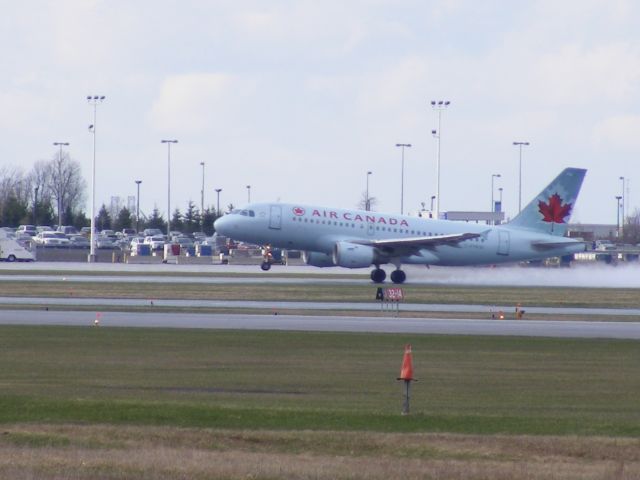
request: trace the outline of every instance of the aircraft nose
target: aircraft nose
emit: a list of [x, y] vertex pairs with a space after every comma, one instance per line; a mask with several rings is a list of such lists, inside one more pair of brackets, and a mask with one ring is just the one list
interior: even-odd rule
[[216, 232], [223, 235], [228, 236], [228, 234], [231, 230], [228, 215], [224, 215], [216, 220], [214, 223], [214, 228]]

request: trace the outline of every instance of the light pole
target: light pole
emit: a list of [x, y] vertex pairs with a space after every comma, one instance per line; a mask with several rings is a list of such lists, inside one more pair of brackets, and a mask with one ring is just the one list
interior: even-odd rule
[[499, 187], [498, 189], [499, 193], [499, 201], [501, 205], [501, 211], [503, 211], [502, 207], [502, 203], [503, 187]]
[[519, 206], [519, 213], [521, 212], [522, 200], [521, 202], [522, 194], [522, 147], [531, 145], [529, 142], [519, 141], [513, 141], [513, 145], [519, 147], [519, 202], [518, 200]]
[[35, 226], [37, 226], [37, 202], [38, 196], [39, 186], [35, 186], [35, 193], [33, 211], [33, 215], [34, 219], [33, 221]]
[[217, 194], [217, 209], [216, 216], [220, 216], [220, 192], [223, 190], [220, 188], [215, 189], [215, 190]]
[[365, 206], [365, 210], [368, 211], [370, 210], [369, 189], [369, 177], [372, 173], [372, 171], [367, 171], [366, 180], [366, 189]]
[[200, 211], [201, 225], [201, 231], [205, 230], [204, 229], [204, 194], [205, 172], [205, 163], [203, 162], [199, 162], [202, 167], [202, 179], [201, 200], [201, 207]]
[[[60, 230], [61, 224], [61, 217], [62, 211], [61, 213], [62, 203], [62, 191], [61, 185], [57, 185], [58, 214], [58, 227]], [[62, 147], [71, 145], [67, 142], [54, 142], [53, 145], [59, 147], [58, 181], [61, 181], [60, 169], [62, 165]]]
[[251, 187], [252, 186], [248, 185], [245, 187], [247, 188], [248, 202], [249, 203], [251, 203]]
[[620, 176], [619, 178], [622, 182], [622, 186], [621, 199], [622, 199], [621, 208], [622, 209], [621, 214], [622, 219], [621, 226], [619, 234], [622, 236], [624, 235], [624, 231], [625, 211], [625, 206], [626, 202], [625, 195], [625, 178], [624, 176]]
[[139, 207], [140, 201], [140, 184], [143, 182], [140, 180], [135, 180], [135, 182], [137, 186], [137, 196], [136, 217], [136, 233], [139, 233], [139, 225], [140, 211]]
[[616, 196], [617, 204], [617, 225], [616, 232], [619, 239], [620, 237], [620, 213], [622, 196]]
[[450, 105], [450, 101], [446, 100], [439, 100], [437, 101], [431, 100], [431, 107], [438, 112], [438, 125], [437, 130], [432, 130], [432, 135], [437, 141], [437, 170], [436, 175], [437, 179], [436, 198], [436, 218], [439, 218], [441, 193], [440, 195], [440, 169], [441, 147], [441, 121], [442, 111]]
[[405, 148], [410, 148], [411, 144], [398, 143], [395, 147], [401, 147], [402, 151], [401, 174], [401, 200], [400, 204], [401, 208], [401, 215], [403, 214], [403, 210], [404, 188], [404, 154]]
[[105, 96], [94, 95], [86, 97], [89, 104], [93, 106], [93, 124], [89, 125], [89, 130], [93, 135], [93, 152], [92, 173], [91, 192], [92, 190], [91, 211], [91, 219], [90, 226], [91, 230], [90, 235], [90, 253], [88, 258], [88, 262], [91, 263], [95, 262], [96, 258], [95, 247], [95, 191], [96, 169], [96, 141], [97, 119], [97, 105], [103, 102], [105, 98]]
[[170, 187], [171, 181], [170, 183], [171, 175], [170, 177], [171, 169], [170, 167], [171, 165], [170, 161], [171, 157], [170, 153], [171, 151], [171, 144], [175, 144], [179, 141], [174, 139], [172, 140], [166, 140], [164, 139], [160, 142], [167, 144], [168, 162], [168, 199], [167, 222], [167, 240], [170, 241], [170, 224], [171, 220], [170, 201]]
[[501, 178], [501, 174], [492, 174], [491, 179], [491, 213], [495, 212], [494, 197], [494, 179], [497, 178]]
[[434, 201], [436, 198], [435, 194], [434, 196], [433, 194], [430, 198], [431, 203], [430, 206], [430, 211], [432, 214], [434, 206], [433, 208]]

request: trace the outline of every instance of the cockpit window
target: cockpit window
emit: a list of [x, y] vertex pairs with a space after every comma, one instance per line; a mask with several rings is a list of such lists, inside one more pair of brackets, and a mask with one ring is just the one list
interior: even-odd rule
[[230, 214], [246, 216], [255, 217], [255, 211], [251, 210], [245, 210], [235, 209], [231, 211]]

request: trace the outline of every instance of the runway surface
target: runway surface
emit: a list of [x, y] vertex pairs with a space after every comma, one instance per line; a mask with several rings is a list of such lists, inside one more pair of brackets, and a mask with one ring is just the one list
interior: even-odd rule
[[[275, 266], [268, 272], [261, 272], [258, 265], [227, 265], [211, 264], [207, 265], [135, 264], [93, 264], [74, 262], [58, 262], [10, 263], [0, 262], [0, 280], [9, 281], [16, 280], [62, 281], [63, 276], [76, 281], [124, 281], [211, 283], [267, 283], [303, 283], [307, 284], [333, 282], [338, 283], [371, 283], [368, 279], [369, 269], [321, 268], [306, 266]], [[436, 284], [441, 285], [520, 286], [606, 288], [640, 288], [640, 263], [634, 262], [612, 266], [596, 262], [592, 264], [577, 264], [569, 268], [526, 268], [518, 266], [488, 267], [432, 267], [428, 269], [423, 266], [407, 265], [403, 267], [407, 274], [407, 284], [420, 285]], [[335, 276], [361, 274], [362, 279], [344, 278], [321, 278], [328, 274]], [[281, 274], [297, 274], [296, 278], [284, 278]], [[19, 272], [34, 272], [34, 275], [21, 276]], [[132, 274], [136, 277], [117, 275], [122, 273]], [[244, 277], [222, 276], [230, 273]], [[394, 268], [385, 266], [388, 273]], [[72, 275], [80, 271], [85, 275]], [[48, 273], [41, 275], [42, 270]]]
[[145, 327], [273, 330], [287, 330], [337, 332], [474, 335], [523, 336], [574, 338], [640, 339], [640, 322], [589, 322], [567, 321], [484, 320], [448, 319], [418, 319], [389, 317], [313, 316], [285, 315], [205, 314], [142, 313], [108, 312], [98, 314], [91, 312], [25, 311], [1, 310], [0, 315], [0, 325], [46, 325], [93, 326], [95, 319], [99, 317], [100, 327]]
[[[147, 307], [151, 306], [177, 308], [238, 308], [263, 310], [268, 312], [288, 310], [342, 310], [365, 311], [382, 311], [379, 302], [360, 303], [356, 302], [296, 302], [274, 301], [249, 301], [156, 299], [126, 299], [84, 298], [14, 297], [0, 297], [0, 305], [74, 306], [117, 307]], [[504, 312], [513, 312], [515, 306], [497, 305], [493, 306], [483, 305], [433, 304], [401, 303], [400, 311], [428, 312], [486, 313], [489, 317], [492, 311], [496, 313], [500, 310]], [[587, 315], [640, 317], [640, 309], [610, 308], [545, 307], [523, 306], [524, 310], [531, 314], [564, 315]]]

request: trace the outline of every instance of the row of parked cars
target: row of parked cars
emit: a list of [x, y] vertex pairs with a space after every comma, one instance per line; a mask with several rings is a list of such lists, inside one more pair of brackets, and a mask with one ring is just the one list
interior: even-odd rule
[[[96, 248], [103, 249], [135, 250], [139, 244], [148, 244], [152, 250], [163, 250], [165, 243], [178, 243], [182, 249], [187, 249], [198, 244], [208, 244], [215, 246], [221, 242], [219, 238], [216, 243], [215, 237], [207, 238], [205, 233], [197, 232], [191, 235], [187, 235], [177, 231], [172, 231], [168, 237], [158, 229], [146, 229], [140, 233], [133, 229], [124, 229], [120, 233], [112, 230], [103, 230], [95, 234]], [[15, 239], [20, 243], [25, 244], [29, 243], [33, 246], [53, 247], [90, 248], [90, 227], [84, 227], [79, 231], [73, 226], [62, 226], [55, 230], [48, 226], [21, 225], [15, 232]]]

